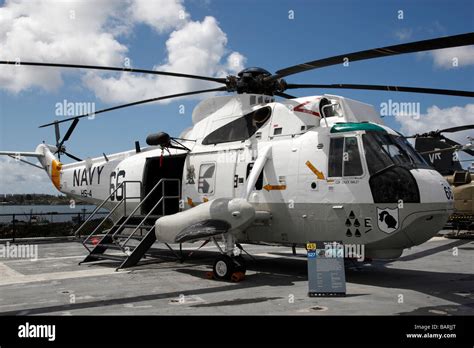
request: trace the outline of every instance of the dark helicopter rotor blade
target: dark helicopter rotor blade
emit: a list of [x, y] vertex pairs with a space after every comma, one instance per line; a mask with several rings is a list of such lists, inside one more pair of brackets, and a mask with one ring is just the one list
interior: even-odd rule
[[441, 133], [451, 133], [472, 129], [474, 129], [474, 124], [469, 124], [471, 125], [466, 125], [447, 128], [439, 130], [440, 129], [420, 134], [416, 134], [404, 137], [407, 138], [428, 137], [437, 138], [441, 138], [446, 140], [450, 140], [442, 135]]
[[75, 128], [79, 122], [79, 119], [74, 119], [74, 120], [70, 126], [67, 132], [64, 137], [59, 144], [58, 148], [59, 147], [60, 149], [64, 143], [69, 139]]
[[474, 150], [468, 149], [462, 149], [463, 145], [459, 144], [459, 143], [448, 138], [444, 136], [440, 135], [440, 138], [444, 139], [446, 143], [454, 147], [460, 148], [458, 149], [462, 151], [463, 151], [468, 154], [472, 156], [474, 156]]
[[0, 65], [15, 65], [47, 67], [69, 68], [80, 69], [96, 70], [115, 71], [122, 72], [139, 73], [159, 75], [179, 77], [202, 80], [215, 82], [220, 83], [226, 83], [226, 78], [217, 78], [213, 77], [196, 75], [180, 73], [161, 71], [141, 69], [137, 69], [122, 67], [97, 66], [93, 65], [66, 64], [58, 63], [29, 62], [24, 62], [8, 61], [1, 60]]
[[474, 44], [474, 32], [463, 34], [426, 40], [419, 41], [401, 44], [366, 50], [320, 59], [284, 68], [277, 71], [275, 75], [271, 76], [270, 78], [276, 79], [290, 75], [319, 68], [351, 62], [403, 54], [419, 52], [447, 48], [470, 45]]
[[96, 111], [95, 112], [81, 115], [72, 117], [58, 121], [42, 125], [39, 128], [50, 126], [56, 123], [60, 123], [67, 122], [73, 120], [77, 120], [81, 118], [99, 114], [119, 109], [137, 105], [158, 101], [168, 99], [199, 94], [203, 93], [225, 91], [228, 89], [225, 87], [220, 87], [218, 88], [208, 89], [189, 92], [175, 94], [148, 99], [120, 105]]
[[437, 131], [440, 133], [450, 133], [467, 130], [472, 129], [474, 129], [474, 124], [470, 124], [472, 125], [468, 125], [453, 127], [444, 129]]
[[64, 151], [61, 153], [65, 153], [64, 154], [72, 159], [73, 159], [80, 162], [81, 161], [82, 161], [81, 159], [73, 155], [68, 153], [69, 152]]
[[433, 150], [424, 152], [420, 152], [421, 155], [423, 155], [435, 153], [439, 153], [449, 151], [462, 151], [467, 153], [472, 156], [474, 156], [474, 151], [469, 149], [462, 149], [462, 145], [458, 145], [460, 146], [454, 146], [442, 149]]
[[474, 97], [474, 92], [472, 91], [453, 90], [416, 87], [395, 86], [389, 85], [372, 85], [350, 84], [288, 84], [286, 89], [312, 88], [331, 89], [347, 89], [370, 90], [383, 91], [400, 92], [424, 93], [428, 94], [449, 95], [453, 96]]
[[289, 99], [293, 99], [297, 97], [295, 96], [294, 96], [281, 92], [275, 92], [274, 94], [283, 98]]
[[431, 150], [429, 151], [419, 152], [419, 154], [423, 155], [435, 153], [439, 153], [449, 151], [454, 151], [459, 150], [459, 147], [457, 146], [452, 146], [454, 147], [450, 147], [441, 149]]
[[55, 131], [56, 145], [58, 145], [60, 141], [60, 132], [59, 125], [58, 123], [54, 123]]
[[474, 150], [468, 149], [461, 149], [462, 151], [472, 156], [474, 156]]

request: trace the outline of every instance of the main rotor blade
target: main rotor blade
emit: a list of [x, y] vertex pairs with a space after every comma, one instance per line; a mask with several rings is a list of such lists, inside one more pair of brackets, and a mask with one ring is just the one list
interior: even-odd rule
[[60, 123], [67, 122], [73, 120], [77, 120], [81, 118], [95, 115], [119, 109], [137, 105], [168, 99], [198, 94], [212, 92], [222, 91], [226, 91], [228, 89], [225, 87], [220, 87], [218, 88], [201, 90], [170, 95], [154, 98], [138, 101], [117, 106], [100, 110], [95, 112], [81, 115], [42, 125], [39, 128], [50, 126], [56, 123]]
[[[463, 151], [467, 153], [472, 156], [474, 156], [474, 151], [469, 149], [463, 149], [461, 144], [458, 146], [454, 146], [442, 149], [431, 150], [431, 151], [420, 152], [421, 155], [423, 155], [435, 153], [439, 153], [449, 151]], [[470, 160], [468, 161], [473, 161], [471, 160]]]
[[454, 147], [457, 146], [459, 146], [457, 147], [463, 146], [457, 142], [450, 139], [442, 135], [439, 135], [439, 138], [443, 139], [445, 142], [446, 143]]
[[443, 133], [451, 133], [472, 129], [474, 129], [474, 124], [469, 124], [471, 125], [466, 125], [447, 128], [444, 129], [431, 131], [419, 134], [410, 135], [405, 137], [406, 138], [428, 137], [437, 138], [435, 137], [441, 138], [447, 140], [451, 140], [440, 134]]
[[79, 161], [83, 161], [81, 159], [73, 155], [68, 153], [68, 152], [63, 151], [62, 153], [63, 153], [67, 156], [75, 160], [81, 162]]
[[217, 78], [205, 76], [187, 74], [171, 72], [159, 71], [152, 70], [138, 69], [127, 68], [89, 65], [69, 64], [53, 63], [31, 62], [27, 62], [19, 61], [21, 62], [11, 61], [0, 61], [0, 65], [16, 65], [48, 67], [70, 68], [81, 69], [100, 70], [113, 71], [126, 72], [139, 73], [161, 75], [188, 78], [201, 80], [210, 81], [221, 83], [226, 83], [226, 78]]
[[466, 130], [470, 129], [474, 129], [474, 124], [470, 124], [472, 125], [468, 125], [453, 127], [444, 129], [437, 131], [440, 133], [451, 133]]
[[462, 149], [460, 150], [472, 156], [474, 156], [474, 150], [468, 149]]
[[469, 97], [474, 97], [474, 92], [471, 91], [440, 89], [417, 87], [412, 87], [384, 85], [371, 85], [349, 84], [288, 84], [287, 89], [309, 88], [346, 89], [373, 90], [385, 91], [398, 92], [404, 92], [421, 93], [432, 94], [447, 95]]
[[470, 154], [468, 155], [474, 156], [474, 150], [468, 149], [462, 149], [463, 145], [459, 144], [459, 143], [448, 138], [444, 136], [440, 135], [441, 138], [445, 140], [446, 143], [454, 147], [458, 147], [460, 148], [459, 150], [465, 151], [463, 152]]
[[281, 92], [275, 92], [274, 94], [283, 98], [289, 99], [293, 99], [297, 97]]
[[441, 149], [432, 150], [423, 152], [419, 152], [419, 154], [423, 155], [435, 153], [439, 153], [449, 151], [455, 151], [459, 150], [459, 147], [457, 146], [452, 146], [454, 147], [450, 147]]
[[297, 65], [292, 66], [278, 70], [271, 78], [275, 79], [302, 72], [310, 70], [344, 63], [345, 62], [351, 62], [389, 56], [446, 48], [470, 45], [474, 44], [474, 32], [451, 36], [408, 43], [372, 49], [350, 53], [316, 60]]

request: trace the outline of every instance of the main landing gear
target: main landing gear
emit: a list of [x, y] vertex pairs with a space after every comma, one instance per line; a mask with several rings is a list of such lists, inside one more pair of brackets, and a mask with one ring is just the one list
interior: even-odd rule
[[243, 280], [245, 276], [246, 268], [246, 263], [244, 259], [240, 254], [240, 250], [235, 247], [235, 237], [230, 234], [223, 235], [224, 243], [224, 251], [214, 238], [213, 240], [221, 253], [214, 261], [213, 265], [212, 278], [219, 280], [230, 280], [236, 282]]

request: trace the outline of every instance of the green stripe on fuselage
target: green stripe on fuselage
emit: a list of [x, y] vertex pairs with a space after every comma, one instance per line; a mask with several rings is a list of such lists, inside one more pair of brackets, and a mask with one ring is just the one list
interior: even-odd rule
[[369, 131], [380, 131], [385, 132], [387, 131], [383, 128], [375, 124], [369, 123], [357, 123], [350, 122], [346, 123], [337, 123], [331, 128], [330, 133], [337, 133], [353, 131], [358, 131], [362, 130]]

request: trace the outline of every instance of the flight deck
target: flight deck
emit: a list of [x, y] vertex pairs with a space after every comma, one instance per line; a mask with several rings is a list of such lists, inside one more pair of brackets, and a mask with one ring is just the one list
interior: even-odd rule
[[[449, 239], [438, 235], [425, 243], [404, 251], [402, 257], [394, 261], [373, 261], [369, 263], [348, 263], [346, 267], [347, 296], [336, 298], [308, 298], [308, 285], [306, 251], [298, 248], [294, 256], [291, 248], [256, 245], [242, 245], [253, 258], [244, 255], [248, 265], [245, 279], [239, 282], [230, 282], [207, 279], [218, 250], [209, 244], [189, 255], [200, 244], [183, 244], [183, 253], [188, 256], [183, 263], [176, 260], [143, 259], [137, 267], [116, 271], [117, 262], [105, 261], [77, 265], [85, 256], [83, 245], [78, 241], [38, 242], [38, 258], [35, 262], [27, 259], [1, 259], [0, 264], [0, 315], [315, 315], [319, 316], [336, 315], [474, 315], [474, 239]], [[171, 256], [170, 251], [156, 243], [159, 254]]]

